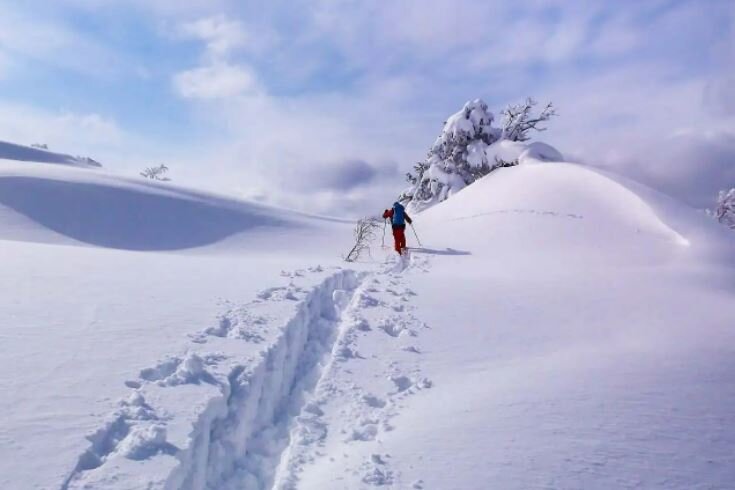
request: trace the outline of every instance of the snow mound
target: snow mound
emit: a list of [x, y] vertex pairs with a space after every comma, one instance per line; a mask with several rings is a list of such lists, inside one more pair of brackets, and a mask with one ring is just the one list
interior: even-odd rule
[[[596, 261], [600, 255], [615, 256], [626, 261], [661, 261], [675, 256], [695, 244], [698, 251], [730, 255], [725, 244], [731, 242], [704, 237], [722, 236], [722, 231], [702, 215], [644, 186], [579, 165], [559, 162], [552, 165], [522, 165], [497, 170], [446, 201], [423, 212], [417, 218], [428, 241], [476, 253], [491, 253], [512, 257], [525, 254], [531, 263], [541, 256]], [[524, 151], [538, 155], [546, 155], [544, 146], [533, 146]], [[447, 239], [454, 236], [466, 236], [461, 245]]]
[[29, 147], [12, 143], [0, 141], [0, 159], [22, 161], [68, 165], [80, 167], [101, 167], [100, 163], [88, 157], [76, 157], [65, 154], [51, 152], [44, 148]]
[[532, 161], [559, 162], [563, 161], [564, 159], [563, 155], [557, 149], [552, 146], [542, 142], [534, 142], [527, 144], [527, 148], [523, 151], [519, 157], [519, 162], [523, 163]]
[[195, 192], [171, 185], [123, 178], [71, 168], [55, 168], [38, 165], [23, 165], [22, 167], [0, 168], [0, 225], [0, 239], [54, 243], [85, 244], [109, 248], [132, 250], [177, 250], [213, 244], [234, 235], [245, 232], [299, 227], [319, 220], [306, 218], [295, 213]]
[[550, 145], [542, 142], [536, 142], [526, 143], [508, 140], [500, 140], [485, 148], [486, 160], [490, 162], [495, 162], [499, 161], [510, 162], [516, 161], [520, 164], [539, 162], [560, 162], [564, 161], [564, 157], [557, 149]]
[[[522, 166], [500, 169], [475, 183], [451, 199], [427, 211], [424, 215], [434, 221], [444, 221], [477, 217], [494, 212], [526, 209], [596, 220], [601, 227], [624, 227], [649, 231], [673, 239], [680, 239], [676, 232], [661, 221], [649, 205], [628, 188], [588, 168], [576, 164], [560, 163], [553, 166]], [[531, 147], [524, 150], [523, 154], [529, 153], [538, 154], [543, 148]]]

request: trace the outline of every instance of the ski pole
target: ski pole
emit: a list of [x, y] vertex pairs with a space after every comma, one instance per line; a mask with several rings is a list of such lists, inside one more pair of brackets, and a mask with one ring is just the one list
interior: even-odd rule
[[410, 225], [412, 229], [416, 239], [420, 247], [423, 247], [419, 238], [412, 223], [410, 223]]
[[387, 219], [384, 219], [384, 224], [382, 240], [382, 247], [385, 247], [385, 236], [387, 223]]

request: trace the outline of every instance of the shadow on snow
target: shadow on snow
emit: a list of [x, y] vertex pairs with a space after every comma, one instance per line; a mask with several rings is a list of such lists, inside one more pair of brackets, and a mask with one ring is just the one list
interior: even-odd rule
[[218, 202], [210, 202], [173, 189], [148, 192], [144, 189], [89, 183], [59, 181], [50, 179], [21, 177], [0, 178], [0, 204], [8, 207], [53, 231], [81, 242], [97, 246], [131, 250], [176, 250], [212, 244], [234, 234], [258, 227], [270, 227], [295, 226], [295, 224], [274, 216], [272, 212], [255, 205], [225, 205]]
[[471, 252], [467, 251], [457, 250], [452, 248], [438, 249], [434, 249], [422, 247], [418, 247], [416, 248], [409, 248], [411, 253], [421, 253], [435, 255], [471, 255]]

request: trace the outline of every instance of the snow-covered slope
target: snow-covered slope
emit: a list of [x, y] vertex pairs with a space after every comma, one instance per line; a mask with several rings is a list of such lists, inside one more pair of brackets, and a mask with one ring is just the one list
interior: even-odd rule
[[[355, 489], [372, 487], [441, 489], [532, 488], [727, 488], [735, 478], [735, 239], [707, 218], [639, 185], [570, 164], [532, 164], [499, 170], [414, 219], [423, 244], [402, 261], [376, 245], [372, 261], [348, 266], [338, 260], [351, 238], [348, 224], [225, 200], [175, 188], [67, 169], [59, 174], [40, 169], [5, 168], [0, 176], [0, 214], [2, 220], [0, 252], [8, 260], [1, 277], [0, 381], [7, 395], [0, 402], [0, 487], [9, 488]], [[124, 231], [118, 235], [104, 222], [105, 210]], [[154, 225], [168, 216], [177, 218], [157, 231]], [[184, 241], [182, 230], [191, 230], [197, 240]]]
[[[735, 328], [734, 239], [709, 219], [645, 188], [570, 164], [521, 166], [498, 171], [415, 219], [424, 247], [413, 252], [409, 264], [366, 279], [353, 340], [342, 348], [354, 353], [349, 362], [337, 363], [321, 381], [316, 414], [301, 423], [280, 481], [301, 488], [360, 488], [383, 483], [393, 488], [483, 489], [488, 488], [728, 488], [735, 477]], [[313, 443], [315, 427], [326, 427], [320, 443]]]
[[29, 147], [12, 143], [0, 141], [0, 160], [7, 160], [24, 161], [46, 163], [67, 165], [81, 167], [100, 167], [100, 164], [91, 158], [83, 157], [75, 157], [70, 155], [52, 152], [43, 148]]
[[[7, 394], [0, 402], [3, 422], [0, 426], [0, 485], [3, 489], [60, 488], [90, 446], [85, 436], [102, 428], [118, 409], [118, 398], [127, 398], [131, 389], [123, 382], [136, 379], [140, 371], [189, 350], [190, 335], [218, 325], [228, 310], [250, 300], [264, 287], [283, 281], [282, 270], [306, 269], [328, 261], [337, 263], [351, 240], [348, 224], [211, 196], [164, 184], [118, 178], [101, 172], [29, 163], [1, 163], [0, 168], [0, 254], [3, 258], [3, 272], [0, 276], [0, 337], [0, 385]], [[199, 392], [190, 408], [195, 421], [211, 393]], [[184, 434], [191, 420], [182, 415], [179, 420]], [[326, 273], [316, 273], [309, 285], [317, 285]], [[128, 481], [127, 488], [141, 488]]]
[[18, 240], [84, 244], [130, 250], [176, 250], [209, 245], [246, 231], [255, 231], [258, 237], [263, 229], [303, 228], [324, 221], [255, 204], [231, 200], [162, 183], [141, 179], [126, 179], [105, 173], [36, 164], [11, 164], [0, 166], [0, 204], [5, 210], [0, 216], [3, 227], [0, 238]]

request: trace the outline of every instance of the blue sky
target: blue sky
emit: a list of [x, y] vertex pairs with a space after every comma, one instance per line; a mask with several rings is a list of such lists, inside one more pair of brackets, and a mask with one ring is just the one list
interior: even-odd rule
[[22, 143], [45, 142], [57, 150], [92, 155], [112, 171], [133, 174], [144, 165], [167, 162], [176, 181], [322, 213], [339, 207], [356, 214], [392, 197], [402, 187], [401, 174], [423, 155], [438, 133], [443, 120], [470, 99], [482, 97], [495, 111], [528, 95], [557, 104], [560, 115], [542, 139], [558, 147], [568, 157], [621, 171], [701, 206], [715, 189], [735, 185], [735, 5], [729, 0], [675, 1], [478, 1], [456, 0], [410, 1], [304, 0], [261, 2], [218, 0], [6, 0], [0, 8], [0, 139]]

